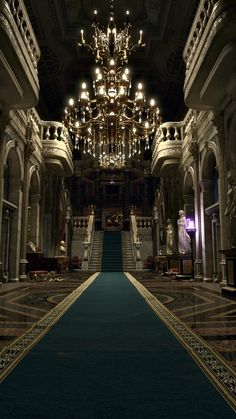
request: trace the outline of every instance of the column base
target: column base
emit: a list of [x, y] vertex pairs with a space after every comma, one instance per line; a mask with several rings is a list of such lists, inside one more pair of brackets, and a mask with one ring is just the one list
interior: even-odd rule
[[227, 286], [227, 280], [225, 279], [220, 282], [220, 287], [222, 288]]
[[23, 275], [19, 275], [19, 281], [22, 282], [28, 282], [29, 280], [26, 274], [21, 274]]
[[203, 282], [209, 283], [213, 283], [213, 278], [211, 278], [205, 277], [207, 278], [203, 278]]
[[196, 283], [197, 282], [203, 282], [203, 276], [199, 274], [200, 275], [195, 275], [194, 279]]
[[19, 282], [19, 278], [9, 278], [8, 282], [11, 283], [15, 283]]

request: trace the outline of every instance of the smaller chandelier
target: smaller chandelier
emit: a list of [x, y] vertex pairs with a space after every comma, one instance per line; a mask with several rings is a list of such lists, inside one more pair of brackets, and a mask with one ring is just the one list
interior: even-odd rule
[[130, 53], [138, 48], [144, 46], [142, 39], [142, 30], [136, 44], [131, 44], [129, 32], [131, 25], [129, 21], [129, 11], [126, 12], [126, 21], [123, 29], [117, 30], [114, 19], [114, 1], [110, 1], [110, 16], [106, 31], [102, 29], [97, 21], [97, 10], [93, 11], [95, 18], [93, 23], [94, 35], [90, 44], [86, 43], [83, 30], [81, 30], [81, 42], [79, 46], [85, 47], [92, 52], [98, 65], [96, 69], [93, 84], [93, 97], [91, 98], [86, 83], [82, 83], [81, 90], [77, 99], [70, 99], [66, 108], [63, 121], [74, 138], [74, 147], [98, 159], [101, 167], [106, 168], [122, 168], [131, 157], [141, 154], [143, 148], [148, 150], [150, 135], [154, 134], [160, 123], [159, 111], [153, 98], [147, 105], [142, 83], [139, 83], [133, 99], [130, 97], [131, 83], [129, 69], [126, 67]]

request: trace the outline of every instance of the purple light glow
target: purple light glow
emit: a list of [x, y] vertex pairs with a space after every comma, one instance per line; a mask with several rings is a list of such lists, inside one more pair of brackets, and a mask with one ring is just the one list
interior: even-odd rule
[[190, 230], [193, 230], [194, 232], [195, 228], [195, 222], [194, 220], [190, 218], [186, 218], [186, 230], [192, 231]]

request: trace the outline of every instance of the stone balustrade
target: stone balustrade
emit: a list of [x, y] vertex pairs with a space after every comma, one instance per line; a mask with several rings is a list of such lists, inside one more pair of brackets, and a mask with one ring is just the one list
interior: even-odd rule
[[17, 26], [24, 42], [26, 48], [28, 52], [35, 69], [37, 69], [37, 64], [39, 60], [40, 56], [40, 50], [29, 18], [24, 4], [23, 0], [5, 0], [8, 4]]
[[71, 176], [73, 173], [73, 167], [72, 152], [73, 146], [67, 129], [62, 123], [55, 121], [41, 121], [41, 134], [43, 149], [43, 154], [46, 163], [50, 170], [59, 176]]
[[[236, 32], [235, 28], [236, 12], [236, 4], [235, 0], [200, 0], [199, 6], [189, 34], [183, 54], [186, 65], [186, 72], [184, 86], [185, 102], [189, 108], [201, 109], [206, 110], [213, 109], [219, 106], [225, 98], [225, 92], [230, 90], [231, 86], [235, 85], [234, 80], [234, 76], [236, 69], [235, 61], [236, 47]], [[218, 89], [222, 84], [222, 80], [224, 80], [224, 89]]]
[[136, 222], [138, 230], [140, 229], [151, 228], [152, 226], [152, 217], [146, 217], [136, 216]]
[[73, 217], [73, 227], [79, 229], [87, 229], [89, 220], [88, 216], [76, 216], [78, 217]]
[[188, 72], [193, 60], [194, 55], [200, 42], [203, 37], [203, 33], [208, 23], [214, 7], [218, 0], [201, 0], [193, 23], [192, 28], [187, 41], [184, 52], [184, 60], [186, 64], [186, 72]]
[[168, 122], [160, 125], [156, 133], [152, 148], [153, 153], [152, 158], [151, 169], [152, 175], [156, 176], [165, 175], [165, 171], [171, 166], [178, 164], [181, 156], [182, 138], [182, 122]]
[[1, 82], [0, 97], [0, 101], [3, 108], [20, 109], [24, 109], [33, 107], [37, 104], [39, 96], [39, 85], [37, 65], [40, 58], [40, 50], [32, 27], [23, 0], [0, 0], [0, 51], [1, 55], [0, 66]]

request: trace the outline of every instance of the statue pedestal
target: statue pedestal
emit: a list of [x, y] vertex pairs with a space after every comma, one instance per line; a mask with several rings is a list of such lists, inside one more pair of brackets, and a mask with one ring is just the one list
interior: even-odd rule
[[54, 257], [56, 261], [57, 269], [58, 273], [64, 273], [68, 272], [69, 262], [69, 258], [68, 256], [60, 255]]
[[168, 271], [175, 270], [175, 272], [177, 272], [176, 278], [183, 279], [190, 279], [192, 276], [192, 259], [191, 254], [182, 255], [178, 254], [175, 254], [171, 255], [166, 255], [167, 263], [167, 267]]
[[222, 294], [236, 295], [236, 248], [233, 249], [223, 250], [218, 251], [224, 254], [225, 255], [226, 263], [226, 273], [227, 285], [226, 287], [222, 287]]

